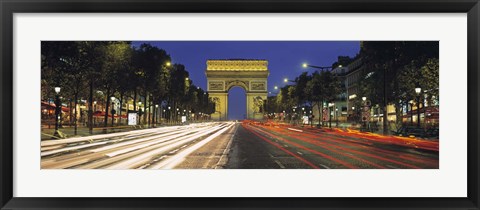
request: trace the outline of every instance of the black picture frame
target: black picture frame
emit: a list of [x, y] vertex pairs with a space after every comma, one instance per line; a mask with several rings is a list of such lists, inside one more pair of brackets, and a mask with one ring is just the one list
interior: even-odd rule
[[[478, 142], [480, 130], [478, 125], [479, 113], [479, 27], [479, 19], [480, 7], [478, 0], [380, 0], [302, 0], [298, 1], [292, 0], [234, 0], [230, 1], [212, 0], [84, 0], [1, 0], [1, 49], [2, 55], [0, 59], [1, 66], [0, 99], [0, 132], [1, 136], [0, 149], [1, 162], [0, 169], [0, 203], [1, 209], [375, 209], [479, 209], [479, 154], [480, 150]], [[18, 13], [86, 13], [116, 13], [120, 12], [151, 13], [157, 12], [168, 13], [192, 13], [210, 12], [235, 13], [258, 12], [275, 13], [286, 12], [305, 13], [309, 12], [350, 13], [468, 13], [468, 123], [468, 193], [467, 198], [303, 198], [37, 198], [13, 197], [13, 146], [13, 111], [15, 107], [13, 103], [13, 25], [13, 14]]]

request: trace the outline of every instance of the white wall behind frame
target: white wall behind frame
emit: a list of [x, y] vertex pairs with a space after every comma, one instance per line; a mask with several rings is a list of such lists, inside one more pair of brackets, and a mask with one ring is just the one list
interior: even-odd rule
[[[26, 120], [14, 120], [14, 196], [21, 197], [132, 197], [221, 196], [338, 197], [366, 196], [459, 197], [466, 197], [466, 152], [467, 52], [467, 24], [466, 14], [24, 14], [16, 13], [14, 17], [14, 113], [14, 119], [30, 119]], [[440, 40], [440, 93], [441, 97], [440, 170], [224, 170], [40, 170], [39, 130], [40, 118], [40, 40], [320, 40]]]

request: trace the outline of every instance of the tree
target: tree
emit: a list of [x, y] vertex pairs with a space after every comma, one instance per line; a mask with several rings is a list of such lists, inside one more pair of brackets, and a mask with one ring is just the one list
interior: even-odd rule
[[[322, 115], [323, 103], [325, 96], [325, 87], [323, 83], [323, 79], [319, 72], [314, 72], [312, 75], [312, 80], [308, 81], [307, 85], [305, 89], [305, 93], [307, 97], [307, 99], [310, 103], [312, 107], [317, 107], [320, 115], [318, 119], [322, 119]], [[320, 124], [320, 120], [319, 121]]]
[[155, 98], [157, 97], [159, 98], [164, 95], [165, 91], [165, 85], [162, 84], [165, 79], [164, 73], [167, 71], [164, 64], [171, 60], [170, 56], [166, 52], [166, 51], [157, 47], [147, 44], [143, 44], [136, 50], [135, 57], [135, 65], [140, 85], [140, 88], [143, 93], [145, 108], [149, 112], [145, 112], [144, 118], [144, 122], [147, 121], [148, 116], [148, 124], [150, 125], [150, 115], [154, 101], [160, 101]]
[[[109, 110], [110, 102], [111, 97], [114, 97], [116, 91], [121, 90], [123, 95], [124, 88], [120, 88], [123, 84], [124, 80], [123, 76], [128, 76], [124, 72], [129, 70], [131, 55], [130, 43], [126, 42], [107, 42], [106, 44], [98, 47], [101, 47], [103, 52], [101, 69], [101, 83], [102, 89], [105, 94], [105, 108], [104, 123], [104, 127], [107, 127], [108, 118]], [[110, 110], [114, 110], [111, 106]]]
[[307, 97], [305, 91], [308, 81], [312, 80], [311, 79], [311, 75], [310, 77], [307, 72], [304, 72], [295, 78], [295, 88], [296, 104], [299, 105], [304, 105], [305, 101], [306, 103]]
[[386, 112], [388, 104], [395, 104], [397, 108], [397, 113], [399, 113], [400, 102], [406, 93], [400, 91], [400, 84], [398, 79], [401, 71], [406, 65], [411, 64], [415, 59], [417, 64], [422, 65], [430, 58], [438, 58], [438, 42], [431, 42], [423, 41], [419, 42], [411, 41], [372, 41], [363, 43], [363, 47], [360, 53], [365, 69], [362, 76], [362, 82], [367, 83], [364, 87], [368, 87], [369, 97], [373, 104], [381, 104], [384, 111], [383, 118], [384, 132], [388, 132], [387, 119], [387, 114]]

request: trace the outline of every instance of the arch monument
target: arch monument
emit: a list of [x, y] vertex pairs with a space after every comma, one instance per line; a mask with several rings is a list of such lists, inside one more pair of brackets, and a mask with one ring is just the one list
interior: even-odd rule
[[229, 59], [227, 60], [207, 60], [207, 68], [205, 72], [207, 79], [207, 90], [212, 101], [215, 102], [215, 112], [211, 115], [214, 120], [228, 120], [228, 93], [231, 88], [236, 87], [240, 87], [244, 89], [246, 93], [246, 119], [263, 119], [267, 97], [267, 79], [269, 75], [268, 65], [268, 61], [264, 60], [236, 59]]

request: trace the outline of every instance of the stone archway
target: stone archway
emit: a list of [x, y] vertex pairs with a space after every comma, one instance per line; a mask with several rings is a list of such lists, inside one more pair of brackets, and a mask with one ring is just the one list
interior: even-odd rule
[[207, 68], [205, 72], [207, 77], [207, 88], [210, 97], [215, 104], [215, 113], [212, 114], [212, 119], [217, 120], [224, 120], [228, 119], [228, 91], [233, 87], [240, 87], [244, 89], [246, 93], [246, 101], [247, 119], [263, 119], [264, 113], [264, 104], [267, 99], [267, 79], [269, 75], [268, 65], [268, 61], [264, 60], [234, 59], [230, 60], [207, 60]]

